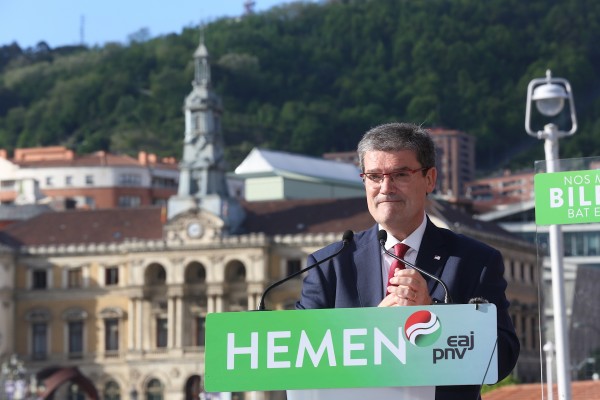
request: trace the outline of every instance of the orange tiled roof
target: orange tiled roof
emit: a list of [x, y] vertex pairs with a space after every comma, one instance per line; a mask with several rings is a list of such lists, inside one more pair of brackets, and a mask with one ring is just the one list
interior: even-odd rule
[[47, 212], [25, 221], [8, 226], [0, 235], [0, 241], [5, 241], [11, 244], [31, 246], [42, 245], [106, 243], [118, 243], [128, 239], [157, 240], [162, 239], [161, 207], [141, 207], [139, 208], [87, 210], [75, 210], [56, 212]]
[[[546, 385], [542, 383], [534, 383], [530, 384], [525, 384], [505, 386], [494, 390], [486, 394], [482, 395], [482, 400], [533, 400], [548, 399], [546, 389]], [[578, 381], [572, 382], [571, 389], [572, 395], [572, 399], [577, 400], [600, 400], [600, 381]], [[553, 388], [553, 398], [559, 400], [556, 383]]]

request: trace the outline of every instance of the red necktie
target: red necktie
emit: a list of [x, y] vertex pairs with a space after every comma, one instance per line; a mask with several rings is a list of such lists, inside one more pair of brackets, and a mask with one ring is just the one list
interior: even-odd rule
[[[400, 258], [404, 258], [404, 256], [410, 247], [403, 243], [397, 243], [394, 247], [394, 252], [396, 256]], [[394, 272], [396, 268], [401, 269], [405, 269], [405, 264], [395, 259], [392, 262], [392, 263], [388, 272], [388, 285], [390, 279], [394, 276]]]

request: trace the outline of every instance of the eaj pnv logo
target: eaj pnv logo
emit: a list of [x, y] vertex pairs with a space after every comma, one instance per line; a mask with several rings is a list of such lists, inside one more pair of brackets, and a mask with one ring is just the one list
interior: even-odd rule
[[405, 322], [405, 334], [410, 343], [419, 347], [425, 347], [430, 346], [436, 342], [441, 335], [442, 331], [440, 322], [437, 316], [432, 312], [425, 310], [420, 310], [410, 315]]

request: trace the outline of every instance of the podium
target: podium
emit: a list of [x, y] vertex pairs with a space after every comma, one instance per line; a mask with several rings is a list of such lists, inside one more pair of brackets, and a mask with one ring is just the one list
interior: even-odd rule
[[498, 379], [497, 354], [496, 307], [492, 304], [464, 304], [403, 307], [235, 312], [208, 314], [206, 322], [205, 363], [205, 391], [210, 392], [229, 392], [287, 390], [289, 399], [336, 399], [353, 399], [353, 392], [362, 398], [361, 392], [378, 399], [397, 397], [399, 391], [423, 393], [423, 397], [413, 394], [410, 399], [432, 399], [431, 388], [441, 385], [476, 385], [496, 383]]

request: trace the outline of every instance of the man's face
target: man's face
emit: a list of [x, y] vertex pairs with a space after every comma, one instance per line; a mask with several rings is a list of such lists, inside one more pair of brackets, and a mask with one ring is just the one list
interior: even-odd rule
[[[426, 195], [434, 190], [436, 178], [436, 168], [429, 168], [423, 176], [422, 166], [418, 161], [415, 154], [411, 149], [391, 152], [377, 151], [369, 151], [364, 154], [364, 174], [370, 174], [375, 173], [386, 174], [381, 182], [377, 183], [366, 177], [364, 178], [369, 212], [378, 223], [387, 231], [401, 241], [418, 227], [422, 221], [425, 207]], [[390, 177], [390, 173], [400, 173]]]

